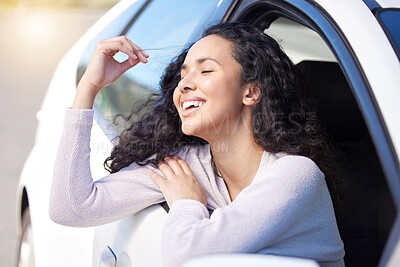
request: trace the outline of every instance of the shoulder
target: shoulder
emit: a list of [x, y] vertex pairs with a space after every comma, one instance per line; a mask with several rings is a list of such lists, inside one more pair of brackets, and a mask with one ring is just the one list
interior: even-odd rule
[[276, 164], [279, 166], [285, 166], [287, 169], [287, 171], [294, 171], [298, 172], [299, 170], [302, 174], [303, 172], [310, 173], [321, 173], [322, 175], [322, 172], [316, 163], [310, 158], [304, 156], [296, 155], [285, 155], [276, 160]]
[[189, 163], [191, 161], [195, 159], [197, 160], [200, 159], [201, 161], [206, 160], [210, 158], [210, 148], [208, 144], [204, 144], [206, 145], [199, 145], [185, 146], [180, 149], [176, 154], [181, 158], [187, 162]]
[[281, 181], [284, 178], [290, 179], [291, 182], [312, 182], [319, 181], [321, 182], [325, 180], [325, 176], [316, 163], [311, 159], [307, 157], [298, 155], [280, 154], [275, 154], [271, 164], [265, 164], [260, 170], [261, 176], [267, 176], [273, 178], [280, 178]]
[[[172, 152], [168, 155], [177, 155], [188, 163], [192, 162], [193, 161], [202, 161], [207, 160], [210, 156], [209, 147], [208, 143], [207, 145], [201, 145], [185, 146], [181, 148], [177, 151], [170, 151]], [[125, 167], [118, 172], [125, 171], [140, 171], [147, 172], [146, 168], [155, 169], [153, 165], [151, 163], [143, 164], [139, 164], [135, 162], [132, 162], [131, 164]], [[156, 153], [148, 158], [144, 161], [142, 162], [144, 163], [149, 160], [157, 158], [156, 157]]]
[[[295, 155], [279, 155], [274, 159], [267, 159], [264, 161], [270, 164], [262, 165], [253, 181], [251, 185], [243, 190], [236, 199], [238, 201], [253, 201], [250, 199], [256, 199], [265, 208], [266, 205], [275, 211], [280, 212], [279, 210], [299, 209], [299, 207], [312, 207], [319, 212], [320, 208], [312, 203], [329, 203], [329, 192], [326, 184], [324, 175], [313, 160], [307, 157]], [[276, 155], [272, 154], [273, 158]]]
[[280, 202], [296, 206], [300, 205], [308, 205], [315, 202], [324, 203], [329, 200], [329, 193], [324, 175], [315, 162], [311, 159], [307, 157], [296, 155], [285, 155], [278, 158], [272, 163], [260, 169], [257, 178], [249, 189], [253, 194], [262, 199], [276, 204]]

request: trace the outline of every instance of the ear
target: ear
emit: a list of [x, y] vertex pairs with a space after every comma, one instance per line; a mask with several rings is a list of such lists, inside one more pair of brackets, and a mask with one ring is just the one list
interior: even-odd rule
[[244, 92], [243, 99], [243, 104], [247, 106], [252, 106], [259, 101], [261, 92], [260, 90], [255, 83], [251, 83], [251, 84], [246, 85]]

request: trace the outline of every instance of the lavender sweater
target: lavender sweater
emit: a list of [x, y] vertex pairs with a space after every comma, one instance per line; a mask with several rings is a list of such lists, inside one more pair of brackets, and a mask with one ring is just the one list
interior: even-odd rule
[[[333, 207], [323, 174], [313, 161], [303, 156], [269, 153], [264, 151], [259, 168], [250, 186], [242, 190], [235, 200], [231, 201], [229, 194], [223, 179], [214, 175], [211, 163], [210, 146], [205, 146], [182, 149], [178, 155], [188, 163], [199, 183], [206, 191], [208, 208], [214, 211], [211, 216], [205, 207], [198, 201], [187, 199], [175, 201], [170, 210], [164, 227], [163, 238], [163, 261], [165, 266], [179, 266], [184, 260], [199, 255], [211, 253], [255, 253], [290, 256], [313, 259], [323, 266], [343, 266], [344, 247], [337, 228]], [[50, 208], [50, 216], [53, 221], [62, 225], [81, 227], [98, 225], [111, 222], [137, 212], [151, 205], [165, 201], [162, 194], [157, 186], [148, 175], [149, 166], [142, 167], [134, 163], [116, 173], [104, 177], [94, 182], [91, 175], [89, 159], [90, 155], [89, 143], [93, 117], [93, 110], [82, 110], [66, 109], [64, 128], [55, 164], [51, 193]]]

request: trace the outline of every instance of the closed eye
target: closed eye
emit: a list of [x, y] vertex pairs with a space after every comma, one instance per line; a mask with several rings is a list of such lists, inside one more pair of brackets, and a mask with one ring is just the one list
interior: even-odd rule
[[202, 74], [210, 73], [214, 71], [211, 70], [205, 70], [201, 72], [203, 73]]

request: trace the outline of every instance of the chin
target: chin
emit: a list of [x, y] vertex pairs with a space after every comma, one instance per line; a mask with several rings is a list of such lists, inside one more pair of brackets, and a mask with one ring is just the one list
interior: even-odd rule
[[182, 125], [181, 129], [184, 134], [190, 136], [194, 136], [196, 132], [195, 129], [194, 130], [192, 126], [188, 126], [183, 124]]
[[188, 136], [193, 136], [202, 138], [201, 132], [198, 126], [195, 125], [182, 123], [181, 129], [184, 134]]

